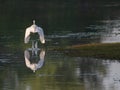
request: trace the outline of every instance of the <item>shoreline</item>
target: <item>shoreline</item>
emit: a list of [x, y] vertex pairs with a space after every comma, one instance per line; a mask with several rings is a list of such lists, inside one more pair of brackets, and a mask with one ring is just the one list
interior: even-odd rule
[[98, 44], [100, 43], [96, 43], [94, 44], [77, 45], [69, 46], [68, 47], [61, 49], [63, 48], [59, 49], [56, 49], [62, 51], [63, 52], [67, 55], [73, 57], [89, 57], [98, 58], [111, 59], [115, 59], [120, 60], [120, 43], [102, 43]]

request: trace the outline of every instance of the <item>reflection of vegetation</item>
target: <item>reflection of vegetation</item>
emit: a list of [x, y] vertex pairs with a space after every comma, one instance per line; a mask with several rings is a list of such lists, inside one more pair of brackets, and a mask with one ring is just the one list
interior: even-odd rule
[[[49, 60], [48, 58], [48, 60], [43, 68], [37, 71], [35, 75], [30, 73], [28, 74], [29, 73], [25, 73], [23, 74], [25, 75], [20, 77], [24, 79], [24, 87], [21, 87], [24, 88], [27, 86], [31, 87], [30, 88], [38, 89], [42, 88], [40, 89], [50, 88], [54, 90], [54, 89], [57, 90], [73, 90], [73, 88], [78, 89], [85, 90], [86, 86], [84, 86], [84, 80], [80, 82], [78, 78], [82, 75], [83, 77], [84, 75], [84, 73], [82, 73], [83, 71], [85, 72], [86, 70], [87, 73], [91, 73], [91, 72], [88, 72], [92, 70], [92, 72], [93, 73], [94, 73], [98, 70], [94, 69], [96, 70], [93, 69], [96, 64], [95, 62], [94, 64], [94, 60], [92, 61], [91, 62], [89, 66], [88, 65], [86, 60], [86, 62], [79, 60], [81, 61], [77, 61], [75, 64], [74, 60], [69, 60], [69, 62], [65, 60], [67, 60], [67, 58], [64, 60]], [[85, 68], [84, 70], [80, 70], [82, 71], [77, 78], [76, 77], [75, 71], [76, 63], [77, 63], [77, 68], [81, 68], [81, 69]], [[90, 76], [87, 78], [86, 76], [86, 74], [84, 78], [86, 81], [88, 78], [88, 81], [90, 80], [93, 85], [96, 81], [92, 82], [95, 78]], [[86, 67], [81, 67], [81, 65], [78, 65], [78, 63], [81, 63], [83, 65], [87, 65], [88, 67], [88, 68]], [[17, 70], [18, 72], [21, 70]], [[22, 81], [19, 83], [23, 83]], [[88, 62], [89, 64], [89, 59]], [[91, 86], [94, 87], [96, 86]], [[83, 78], [82, 76], [81, 78]], [[89, 78], [91, 77], [91, 79]]]
[[[22, 56], [18, 58], [21, 60], [17, 63], [6, 64], [7, 67], [5, 67], [3, 72], [2, 72], [0, 76], [4, 82], [0, 83], [3, 84], [3, 88], [5, 88], [6, 81], [9, 84], [8, 88], [12, 88], [14, 90], [13, 88], [18, 88], [22, 90], [24, 90], [27, 88], [35, 89], [36, 90], [40, 89], [45, 90], [43, 89], [61, 90], [74, 90], [72, 89], [79, 90], [88, 90], [87, 84], [88, 86], [89, 84], [89, 88], [96, 88], [97, 82], [101, 83], [102, 82], [96, 80], [100, 80], [102, 79], [98, 76], [100, 75], [104, 76], [106, 72], [104, 69], [105, 69], [105, 67], [100, 60], [96, 60], [87, 58], [77, 58], [69, 57], [65, 56], [59, 52], [54, 52], [48, 51], [47, 55], [45, 58], [45, 65], [40, 69], [35, 72], [37, 73], [34, 73], [26, 67], [25, 66], [23, 62], [24, 61]], [[101, 71], [103, 71], [105, 71], [102, 74]], [[19, 50], [18, 55], [20, 52]], [[48, 55], [49, 53], [50, 55], [50, 56]], [[17, 60], [16, 58], [15, 61]], [[99, 73], [101, 74], [96, 74]], [[16, 57], [18, 57], [17, 55]], [[99, 67], [98, 65], [99, 63]]]
[[[57, 62], [53, 60], [49, 60], [43, 68], [39, 70], [35, 73], [29, 71], [29, 69], [25, 69], [25, 68], [22, 63], [19, 63], [19, 65], [14, 65], [9, 68], [9, 66], [6, 68], [9, 70], [5, 70], [5, 71], [1, 73], [5, 74], [4, 73], [6, 74], [2, 77], [1, 75], [2, 79], [3, 83], [2, 81], [3, 87], [3, 88], [7, 88], [5, 86], [6, 82], [8, 84], [8, 88], [14, 88], [16, 87], [22, 90], [25, 90], [25, 88], [29, 87], [29, 88], [37, 90], [40, 89], [44, 90], [45, 89], [50, 89], [48, 88], [55, 90], [53, 89], [58, 90], [60, 90], [61, 87], [63, 90], [72, 90], [72, 88], [80, 89], [81, 88], [85, 88], [83, 87], [82, 87], [76, 84], [76, 81], [72, 78], [76, 78], [71, 75], [72, 71], [73, 72], [72, 68], [69, 61], [69, 64], [66, 62], [64, 66], [63, 60], [61, 60], [58, 62]], [[57, 63], [53, 63], [50, 61], [53, 61]], [[59, 73], [60, 67], [62, 71], [60, 71]], [[69, 76], [68, 78], [68, 74], [70, 74]], [[69, 66], [68, 67], [68, 68], [65, 67]], [[12, 78], [9, 78], [10, 77]]]
[[[43, 89], [43, 90], [47, 88], [47, 89], [64, 90], [70, 90], [77, 89], [86, 90], [87, 86], [85, 85], [89, 85], [92, 88], [94, 88], [97, 82], [102, 83], [98, 81], [102, 78], [99, 78], [99, 77], [97, 73], [101, 73], [99, 75], [100, 75], [104, 76], [106, 72], [105, 67], [102, 63], [103, 62], [98, 62], [97, 60], [88, 58], [84, 59], [85, 58], [79, 58], [75, 57], [75, 58], [66, 56], [62, 53], [55, 51], [47, 50], [46, 53], [47, 51], [45, 58], [45, 65], [40, 69], [34, 73], [26, 67], [25, 66], [23, 62], [24, 61], [23, 54], [23, 47], [22, 50], [19, 44], [17, 49], [17, 45], [15, 43], [16, 47], [15, 48], [11, 50], [11, 48], [14, 46], [11, 46], [10, 50], [7, 51], [7, 48], [5, 48], [6, 50], [5, 51], [7, 52], [14, 53], [13, 58], [10, 58], [10, 60], [14, 60], [10, 62], [11, 64], [6, 65], [8, 70], [3, 71], [0, 76], [4, 82], [2, 84], [0, 81], [1, 85], [5, 86], [5, 83], [8, 82], [9, 84], [9, 88], [13, 87], [11, 88], [15, 87], [19, 88], [23, 90], [28, 87], [36, 89]], [[75, 49], [74, 48], [78, 49], [78, 46], [74, 46], [71, 48]], [[11, 81], [16, 84], [13, 85], [14, 84], [10, 85]], [[9, 77], [12, 77], [10, 80]], [[63, 46], [62, 49], [64, 48]], [[2, 53], [4, 53], [3, 51]], [[102, 70], [102, 74], [101, 72]], [[15, 63], [12, 63], [13, 62]], [[7, 77], [9, 78], [6, 78]], [[15, 83], [16, 82], [18, 83]]]

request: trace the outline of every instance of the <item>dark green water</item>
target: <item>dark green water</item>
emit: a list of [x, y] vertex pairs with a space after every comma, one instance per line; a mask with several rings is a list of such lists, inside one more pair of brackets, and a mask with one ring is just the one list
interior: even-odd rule
[[[94, 0], [83, 1], [73, 0], [67, 1], [69, 0], [63, 1], [65, 0], [57, 1], [58, 0], [51, 1], [35, 0], [37, 1], [27, 0], [2, 0], [0, 3], [0, 90], [119, 90], [120, 86], [120, 70], [119, 72], [120, 65], [119, 60], [108, 60], [83, 57], [70, 57], [60, 52], [56, 51], [51, 51], [51, 48], [56, 46], [63, 47], [69, 45], [83, 44], [90, 43], [107, 43], [120, 42], [120, 12], [119, 7], [120, 9], [120, 3], [116, 0], [112, 1], [112, 0], [108, 1], [106, 0], [97, 2]], [[40, 51], [37, 52], [37, 55], [35, 55], [35, 52], [27, 51], [31, 46], [24, 44], [24, 37], [25, 29], [32, 24], [32, 19], [35, 19], [37, 25], [43, 28], [45, 35], [46, 40], [46, 44], [44, 45], [39, 44]], [[29, 66], [34, 67], [34, 65], [38, 65], [37, 71], [32, 70]], [[40, 56], [43, 49], [45, 54], [42, 56], [42, 60]], [[29, 53], [30, 55], [29, 60], [25, 59]]]

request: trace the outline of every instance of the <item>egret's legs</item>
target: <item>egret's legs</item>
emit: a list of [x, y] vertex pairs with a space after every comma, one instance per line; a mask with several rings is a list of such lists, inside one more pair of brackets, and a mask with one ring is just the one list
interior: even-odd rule
[[37, 55], [38, 54], [38, 50], [40, 50], [38, 47], [38, 41], [34, 40], [32, 40], [32, 55], [35, 55], [33, 54]]

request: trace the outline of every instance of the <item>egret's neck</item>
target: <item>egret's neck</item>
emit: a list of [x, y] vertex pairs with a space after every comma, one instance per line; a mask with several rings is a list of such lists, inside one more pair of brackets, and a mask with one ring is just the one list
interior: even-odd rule
[[33, 20], [33, 25], [35, 25], [35, 20]]

